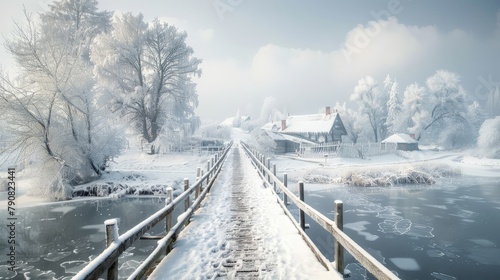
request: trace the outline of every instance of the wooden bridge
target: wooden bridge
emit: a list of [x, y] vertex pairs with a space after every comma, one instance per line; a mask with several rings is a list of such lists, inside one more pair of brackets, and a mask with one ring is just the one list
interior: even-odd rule
[[[243, 143], [232, 148], [232, 142], [226, 149], [216, 154], [213, 159], [207, 162], [207, 174], [198, 169], [198, 178], [191, 187], [185, 178], [185, 191], [174, 200], [172, 196], [172, 190], [167, 190], [166, 206], [135, 227], [119, 236], [115, 219], [105, 221], [108, 247], [72, 279], [96, 279], [106, 273], [108, 279], [118, 279], [118, 258], [135, 241], [139, 239], [156, 224], [165, 220], [166, 230], [165, 236], [149, 237], [158, 239], [158, 245], [150, 255], [127, 279], [144, 279], [148, 274], [150, 279], [342, 279], [344, 270], [343, 254], [345, 249], [378, 279], [397, 279], [399, 278], [386, 268], [342, 232], [342, 201], [335, 201], [335, 222], [329, 219], [303, 202], [303, 194], [304, 184], [299, 181], [300, 197], [295, 196], [287, 187], [287, 174], [282, 181], [276, 177], [276, 166], [263, 156]], [[335, 238], [335, 261], [331, 262], [324, 257], [305, 232], [305, 214], [314, 220]], [[287, 209], [288, 201], [295, 203], [300, 210], [298, 223]], [[179, 216], [177, 223], [172, 226], [172, 213], [174, 208], [184, 206], [185, 213]], [[204, 200], [208, 192], [212, 194]], [[220, 176], [223, 180], [215, 180]]]

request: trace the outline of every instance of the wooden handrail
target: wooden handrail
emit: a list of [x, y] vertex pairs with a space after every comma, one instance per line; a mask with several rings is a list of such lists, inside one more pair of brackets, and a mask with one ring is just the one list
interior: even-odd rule
[[[355, 259], [373, 275], [378, 279], [400, 279], [391, 271], [378, 261], [348, 236], [331, 220], [301, 200], [286, 187], [284, 183], [277, 178], [266, 164], [265, 158], [255, 150], [253, 153], [249, 146], [242, 141], [241, 144], [247, 154], [252, 160], [256, 166], [257, 170], [261, 172], [264, 179], [268, 177], [268, 182], [273, 181], [275, 185], [286, 195], [287, 199], [293, 201], [297, 207], [332, 235], [336, 242], [340, 243], [342, 247], [346, 249]], [[314, 253], [319, 253], [322, 257], [326, 259], [319, 251]], [[339, 265], [339, 261], [335, 259], [336, 265]], [[298, 223], [291, 217], [294, 224]], [[285, 207], [286, 207], [285, 203], [279, 203]], [[340, 256], [343, 254], [337, 253], [335, 254]], [[342, 259], [340, 263], [344, 263]], [[339, 272], [343, 272], [343, 268]]]
[[[136, 270], [128, 279], [141, 279], [147, 271], [161, 255], [165, 253], [168, 246], [175, 241], [176, 237], [183, 227], [188, 221], [214, 183], [230, 148], [233, 142], [231, 141], [227, 147], [222, 152], [217, 154], [218, 159], [204, 175], [198, 178], [194, 184], [176, 198], [170, 203], [128, 231], [113, 240], [108, 241], [108, 247], [98, 256], [77, 274], [72, 279], [76, 280], [83, 279], [97, 279], [112, 267], [117, 266], [118, 259], [123, 252], [153, 227], [161, 221], [171, 216], [175, 207], [181, 204], [188, 199], [190, 195], [203, 185], [205, 179], [208, 183], [200, 195], [182, 215], [182, 218], [167, 232], [166, 236], [159, 240], [156, 248]], [[110, 225], [110, 230], [117, 231], [116, 222], [113, 228], [113, 219], [105, 221], [105, 225]], [[112, 277], [119, 277], [111, 272]]]

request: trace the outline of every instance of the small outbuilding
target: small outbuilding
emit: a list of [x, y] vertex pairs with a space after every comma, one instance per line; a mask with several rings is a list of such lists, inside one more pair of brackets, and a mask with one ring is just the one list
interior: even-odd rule
[[418, 142], [411, 136], [407, 134], [402, 133], [398, 133], [390, 136], [382, 141], [380, 142], [383, 144], [396, 144], [396, 148], [397, 150], [410, 151], [418, 150]]

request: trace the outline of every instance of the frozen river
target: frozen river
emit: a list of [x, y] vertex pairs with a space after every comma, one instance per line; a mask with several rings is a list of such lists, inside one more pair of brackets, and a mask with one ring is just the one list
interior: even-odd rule
[[[18, 225], [16, 235], [18, 276], [8, 271], [4, 253], [0, 258], [0, 279], [69, 279], [92, 259], [102, 252], [105, 247], [105, 239], [104, 220], [112, 218], [120, 218], [119, 229], [120, 235], [164, 206], [164, 198], [155, 197], [147, 198], [124, 198], [116, 200], [104, 199], [77, 201], [72, 201], [47, 205], [21, 208], [18, 211]], [[119, 260], [120, 270], [120, 276], [130, 274], [137, 267], [138, 261], [144, 259], [154, 248], [156, 241], [140, 240], [131, 248], [125, 252]], [[164, 224], [160, 223], [153, 231], [153, 233], [160, 233]], [[6, 241], [1, 240], [1, 252], [6, 252]]]
[[[430, 186], [412, 186], [367, 188], [315, 185], [306, 186], [306, 202], [333, 219], [333, 199], [344, 200], [344, 231], [376, 258], [398, 274], [401, 279], [499, 279], [500, 270], [500, 180], [460, 177]], [[309, 220], [312, 228], [308, 230], [313, 240], [329, 258], [333, 259], [333, 240], [317, 225]], [[351, 279], [374, 279], [347, 254], [345, 261], [347, 268], [353, 273]]]
[[[344, 200], [344, 231], [375, 257], [403, 279], [498, 279], [500, 272], [500, 186], [499, 180], [462, 177], [446, 181], [430, 186], [414, 186], [363, 188], [306, 184], [306, 202], [333, 219], [333, 200], [338, 199]], [[16, 238], [18, 243], [17, 256], [20, 273], [16, 278], [7, 272], [5, 254], [0, 255], [0, 279], [41, 279], [68, 279], [92, 258], [99, 254], [105, 246], [104, 221], [110, 218], [120, 217], [120, 234], [165, 205], [162, 198], [125, 198], [117, 200], [101, 199], [97, 200], [75, 201], [19, 209], [19, 225]], [[155, 241], [141, 241], [120, 258], [120, 275], [129, 274], [153, 247]], [[311, 228], [307, 230], [313, 240], [329, 259], [333, 259], [333, 239], [315, 223], [308, 220]], [[347, 254], [345, 263], [352, 274], [351, 279], [373, 279]], [[0, 250], [5, 253], [6, 241], [2, 239]], [[156, 228], [156, 234], [162, 229]]]

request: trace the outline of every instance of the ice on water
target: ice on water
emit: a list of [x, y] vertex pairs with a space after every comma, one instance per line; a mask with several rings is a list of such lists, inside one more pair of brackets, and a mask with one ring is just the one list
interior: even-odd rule
[[51, 209], [51, 212], [62, 212], [63, 216], [64, 215], [73, 210], [76, 209], [76, 206], [60, 206], [62, 207], [58, 207]]
[[416, 260], [412, 258], [390, 258], [391, 262], [399, 268], [399, 269], [409, 271], [416, 271], [420, 270], [420, 266]]
[[437, 279], [442, 280], [454, 280], [458, 279], [456, 277], [445, 274], [444, 273], [432, 272], [431, 275], [432, 276]]
[[65, 269], [65, 273], [70, 274], [76, 274], [85, 267], [88, 263], [87, 261], [79, 260], [75, 260], [73, 261], [67, 261], [60, 264], [60, 266], [64, 268]]
[[46, 261], [56, 262], [72, 254], [73, 253], [64, 251], [62, 252], [49, 253], [42, 259], [48, 260]]
[[371, 223], [367, 222], [369, 221], [358, 221], [360, 222], [350, 223], [344, 224], [343, 227], [349, 229], [356, 231], [359, 235], [364, 236], [367, 241], [374, 241], [378, 239], [380, 237], [378, 236], [364, 231], [368, 229], [364, 226]]

